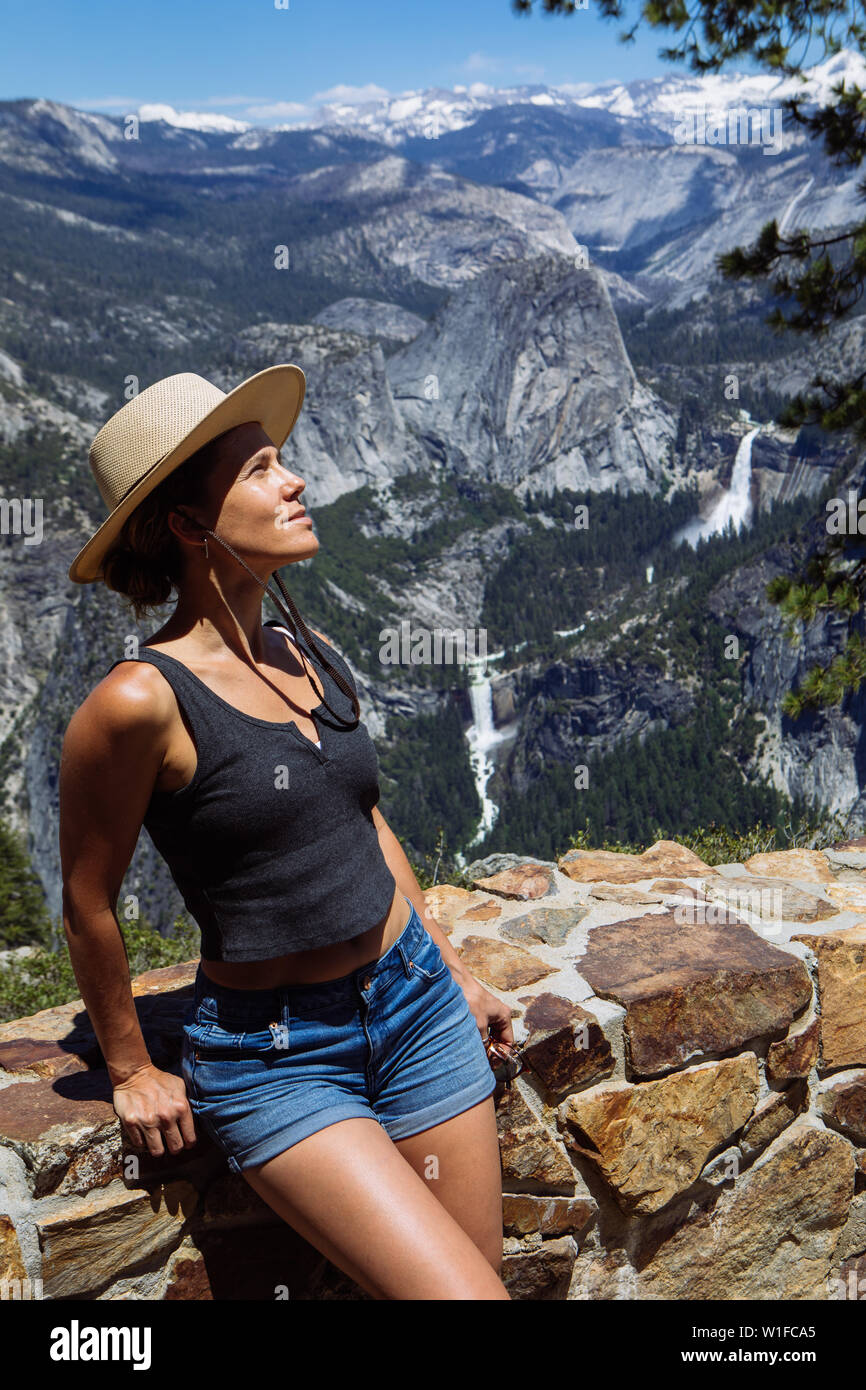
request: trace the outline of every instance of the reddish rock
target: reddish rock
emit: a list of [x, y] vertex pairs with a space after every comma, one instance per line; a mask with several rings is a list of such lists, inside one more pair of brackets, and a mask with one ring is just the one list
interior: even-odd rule
[[822, 1088], [816, 1102], [816, 1108], [828, 1127], [840, 1132], [859, 1146], [866, 1145], [866, 1070], [828, 1081]]
[[521, 864], [504, 870], [491, 876], [474, 880], [474, 886], [481, 890], [494, 893], [507, 899], [536, 900], [556, 891], [554, 871], [548, 867], [540, 864]]
[[766, 1073], [768, 1080], [777, 1083], [801, 1077], [806, 1077], [817, 1061], [820, 1030], [819, 1020], [815, 1017], [801, 1032], [791, 1033], [784, 1039], [772, 1043], [768, 1050], [766, 1062]]
[[547, 1088], [554, 1105], [560, 1102], [568, 1092], [610, 1075], [616, 1067], [610, 1045], [595, 1015], [575, 1003], [550, 993], [542, 993], [535, 998], [527, 1010], [525, 1021], [528, 1032], [523, 1051], [523, 1058]]
[[573, 1194], [575, 1182], [575, 1174], [561, 1141], [543, 1121], [538, 1119], [521, 1094], [519, 1078], [508, 1091], [503, 1090], [496, 1107], [496, 1119], [499, 1138], [502, 1176], [504, 1181], [531, 1182], [534, 1186], [565, 1194]]
[[95, 1037], [80, 1040], [71, 1046], [62, 1042], [21, 1036], [0, 1041], [0, 1069], [13, 1073], [29, 1072], [48, 1078], [97, 1067], [103, 1062]]
[[162, 1295], [163, 1301], [213, 1301], [213, 1294], [204, 1259], [200, 1251], [196, 1250], [181, 1249], [175, 1253], [170, 1264], [168, 1276]]
[[670, 911], [601, 925], [590, 930], [587, 952], [575, 965], [599, 997], [615, 1000], [627, 1009], [624, 1028], [631, 1066], [637, 1075], [651, 1076], [682, 1065], [695, 1055], [727, 1052], [758, 1036], [783, 1030], [811, 1000], [811, 981], [802, 961], [765, 941], [748, 926], [740, 922], [683, 924]]

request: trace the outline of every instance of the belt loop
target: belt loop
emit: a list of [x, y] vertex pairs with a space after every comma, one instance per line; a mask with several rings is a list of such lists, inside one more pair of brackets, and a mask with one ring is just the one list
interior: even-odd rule
[[410, 959], [406, 948], [399, 939], [395, 944], [400, 955], [402, 962], [405, 975], [407, 979], [411, 979], [413, 975]]

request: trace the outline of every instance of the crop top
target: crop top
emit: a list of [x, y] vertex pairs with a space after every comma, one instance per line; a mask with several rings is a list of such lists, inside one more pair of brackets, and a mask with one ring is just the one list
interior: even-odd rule
[[[348, 730], [320, 703], [309, 713], [320, 734], [319, 745], [301, 733], [294, 720], [275, 722], [244, 713], [222, 699], [179, 659], [141, 645], [137, 659], [155, 663], [171, 686], [188, 719], [197, 752], [195, 775], [182, 788], [167, 792], [155, 787], [143, 823], [201, 931], [201, 955], [209, 961], [257, 961], [346, 941], [380, 923], [389, 911], [397, 883], [382, 853], [372, 809], [379, 799], [377, 752], [363, 721]], [[343, 719], [353, 720], [352, 703], [299, 634], [295, 639], [316, 670], [327, 702]], [[354, 689], [353, 675], [342, 657], [327, 643], [327, 657]], [[283, 627], [275, 619], [264, 625]]]

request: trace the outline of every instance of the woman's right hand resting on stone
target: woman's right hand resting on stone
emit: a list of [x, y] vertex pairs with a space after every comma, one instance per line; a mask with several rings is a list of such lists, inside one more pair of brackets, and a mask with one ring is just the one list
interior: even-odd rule
[[193, 1115], [189, 1105], [185, 1084], [182, 1078], [150, 1064], [142, 1067], [113, 1088], [113, 1107], [134, 1148], [147, 1149], [152, 1157], [162, 1156], [166, 1151], [173, 1155], [197, 1143]]

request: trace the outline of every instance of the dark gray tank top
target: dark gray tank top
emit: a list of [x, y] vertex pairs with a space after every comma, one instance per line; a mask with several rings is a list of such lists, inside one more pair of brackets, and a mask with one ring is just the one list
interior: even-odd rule
[[[165, 653], [141, 646], [137, 658], [157, 665], [188, 718], [197, 752], [196, 772], [184, 787], [169, 793], [155, 788], [143, 822], [202, 934], [201, 956], [212, 961], [257, 961], [346, 941], [379, 923], [388, 913], [397, 883], [383, 856], [371, 811], [379, 798], [377, 753], [364, 724], [348, 730], [320, 703], [310, 714], [320, 734], [321, 748], [302, 734], [293, 720], [277, 723], [246, 714], [225, 702], [183, 663]], [[296, 640], [314, 667], [329, 706], [346, 721], [354, 719], [351, 702], [300, 635]], [[352, 672], [334, 647], [322, 645], [329, 659], [354, 689]], [[286, 628], [276, 619], [264, 625]]]

